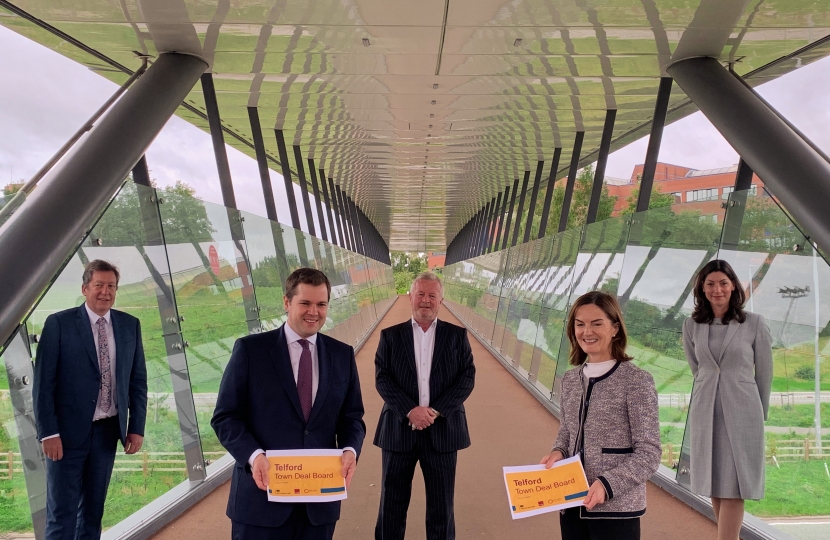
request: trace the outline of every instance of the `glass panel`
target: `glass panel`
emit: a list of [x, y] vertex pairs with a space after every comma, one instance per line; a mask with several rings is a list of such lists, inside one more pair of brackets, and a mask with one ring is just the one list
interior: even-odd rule
[[236, 339], [249, 333], [243, 293], [251, 287], [241, 241], [235, 241], [231, 229], [231, 219], [239, 216], [237, 211], [196, 199], [190, 191], [175, 188], [158, 192], [163, 201], [160, 208], [167, 249], [179, 313], [182, 318], [181, 326], [187, 352], [187, 361], [197, 409], [198, 425], [205, 457], [214, 460], [225, 453], [209, 423], [222, 375]]
[[[745, 309], [762, 315], [769, 327], [773, 343], [773, 363], [774, 375], [768, 420], [766, 424], [766, 496], [761, 501], [747, 501], [745, 510], [762, 518], [793, 515], [807, 516], [826, 515], [830, 512], [830, 494], [825, 468], [830, 446], [830, 408], [821, 393], [830, 390], [830, 363], [825, 359], [830, 353], [830, 303], [827, 298], [830, 281], [830, 267], [766, 193], [742, 192], [733, 193], [729, 199], [727, 223], [741, 230], [737, 238], [730, 239], [724, 230], [724, 245], [731, 248], [721, 250], [718, 256], [732, 265], [749, 297]], [[783, 530], [797, 537], [807, 538], [805, 531], [787, 528]], [[727, 240], [735, 241], [733, 245], [727, 246]]]
[[688, 409], [688, 397], [691, 391], [692, 379], [682, 346], [681, 325], [691, 311], [693, 278], [699, 269], [716, 255], [722, 227], [724, 211], [719, 202], [714, 219], [703, 217], [698, 203], [658, 208], [633, 215], [617, 292], [624, 316], [629, 336], [628, 351], [638, 366], [650, 372], [654, 378], [660, 400], [661, 437], [664, 447], [664, 464], [675, 467], [683, 437], [683, 427]]
[[243, 211], [244, 222], [243, 224], [252, 277], [255, 288], [260, 322], [263, 330], [271, 330], [280, 326], [285, 320], [283, 301], [285, 279], [290, 273], [284, 245], [283, 225]]

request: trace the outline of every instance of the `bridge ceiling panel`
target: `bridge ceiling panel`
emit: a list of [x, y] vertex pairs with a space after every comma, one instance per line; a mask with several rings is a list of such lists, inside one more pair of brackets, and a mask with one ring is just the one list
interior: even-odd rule
[[[258, 106], [268, 153], [277, 156], [274, 128], [283, 129], [287, 143], [301, 146], [304, 156], [314, 159], [365, 210], [393, 250], [443, 250], [470, 217], [539, 160], [549, 161], [556, 146], [563, 148], [561, 166], [566, 168], [576, 131], [584, 131], [583, 162], [589, 162], [598, 147], [606, 109], [617, 109], [615, 147], [645, 133], [651, 118], [660, 75], [687, 31], [705, 14], [725, 31], [725, 45], [710, 43], [739, 74], [749, 74], [830, 34], [830, 9], [812, 9], [822, 3], [793, 0], [741, 1], [604, 0], [213, 0], [18, 0], [13, 4], [125, 66], [137, 67], [136, 52], [153, 55], [168, 51], [190, 52], [211, 62], [222, 120], [245, 141], [252, 141], [246, 107]], [[118, 83], [126, 77], [91, 60], [90, 56], [0, 10], [0, 23], [97, 69]], [[688, 100], [676, 86], [669, 109], [678, 110]], [[253, 156], [251, 145], [228, 137], [228, 143]], [[188, 99], [196, 106], [204, 104], [198, 85]], [[207, 125], [194, 114], [182, 116], [205, 130]], [[757, 77], [776, 77], [791, 67], [780, 67]]]

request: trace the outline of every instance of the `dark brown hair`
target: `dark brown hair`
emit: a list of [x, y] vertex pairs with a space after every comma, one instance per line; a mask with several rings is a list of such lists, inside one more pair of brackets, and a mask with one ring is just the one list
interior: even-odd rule
[[330, 299], [331, 287], [330, 281], [323, 272], [312, 268], [299, 268], [290, 274], [286, 280], [285, 287], [285, 295], [290, 301], [296, 293], [297, 287], [301, 284], [306, 284], [314, 287], [325, 284], [327, 289], [329, 299]]
[[600, 308], [612, 323], [618, 327], [618, 333], [612, 338], [611, 349], [612, 358], [621, 361], [629, 361], [633, 358], [626, 353], [627, 341], [627, 331], [622, 316], [621, 309], [615, 297], [602, 291], [593, 291], [582, 295], [575, 301], [570, 310], [567, 318], [566, 333], [570, 343], [569, 364], [576, 366], [582, 365], [587, 360], [587, 355], [579, 345], [575, 335], [575, 319], [577, 310], [586, 305], [594, 305]]
[[716, 272], [722, 272], [730, 279], [734, 288], [731, 294], [728, 308], [722, 319], [722, 324], [728, 324], [733, 318], [742, 324], [746, 319], [743, 307], [746, 300], [745, 293], [733, 269], [725, 260], [715, 259], [706, 264], [698, 273], [695, 279], [695, 285], [693, 290], [695, 307], [691, 316], [696, 323], [705, 324], [711, 324], [714, 320], [714, 313], [709, 301], [706, 297], [703, 289], [704, 283], [709, 274]]
[[85, 287], [89, 285], [93, 277], [94, 272], [114, 272], [116, 279], [116, 286], [118, 285], [120, 278], [120, 274], [119, 270], [115, 265], [103, 260], [96, 259], [96, 260], [91, 261], [85, 266], [82, 278], [82, 283]]

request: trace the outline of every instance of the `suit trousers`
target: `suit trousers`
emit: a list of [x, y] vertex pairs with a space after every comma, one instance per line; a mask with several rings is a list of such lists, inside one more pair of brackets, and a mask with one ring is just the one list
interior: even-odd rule
[[416, 463], [419, 463], [423, 474], [426, 494], [426, 540], [455, 540], [454, 503], [454, 493], [457, 456], [457, 452], [438, 452], [433, 448], [428, 430], [417, 431], [416, 444], [411, 452], [397, 452], [382, 450], [382, 489], [379, 513], [375, 531], [375, 540], [403, 540], [405, 535], [407, 512], [411, 497], [412, 483]]
[[63, 458], [57, 461], [46, 459], [47, 487], [46, 523], [45, 540], [95, 540], [100, 538], [105, 501], [114, 463], [117, 446], [120, 436], [119, 420], [117, 415], [112, 417], [93, 422], [89, 435], [84, 443], [74, 448], [63, 447]]
[[640, 540], [640, 518], [608, 519], [580, 519], [580, 507], [568, 508], [560, 514], [560, 527], [562, 540]]
[[306, 504], [295, 504], [294, 508], [285, 523], [278, 527], [263, 527], [245, 524], [237, 521], [232, 521], [232, 540], [332, 540], [336, 523], [332, 523], [315, 526], [310, 523], [306, 509]]

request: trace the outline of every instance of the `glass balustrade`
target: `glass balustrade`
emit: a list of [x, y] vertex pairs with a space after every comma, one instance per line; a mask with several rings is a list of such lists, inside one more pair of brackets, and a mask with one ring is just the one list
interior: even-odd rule
[[333, 285], [328, 318], [322, 332], [357, 346], [397, 297], [391, 267], [259, 216], [196, 199], [191, 191], [178, 186], [158, 190], [128, 181], [49, 287], [18, 332], [2, 352], [0, 380], [0, 535], [42, 531], [45, 521], [45, 463], [36, 434], [32, 400], [32, 363], [44, 322], [50, 314], [82, 305], [81, 280], [84, 264], [100, 257], [120, 267], [121, 274], [115, 307], [140, 319], [148, 374], [148, 408], [143, 449], [135, 455], [117, 454], [104, 517], [104, 529], [118, 524], [168, 492], [185, 492], [217, 472], [228, 460], [209, 423], [222, 377], [236, 339], [248, 334], [275, 329], [284, 322], [283, 285], [289, 273], [302, 265], [324, 270]]

